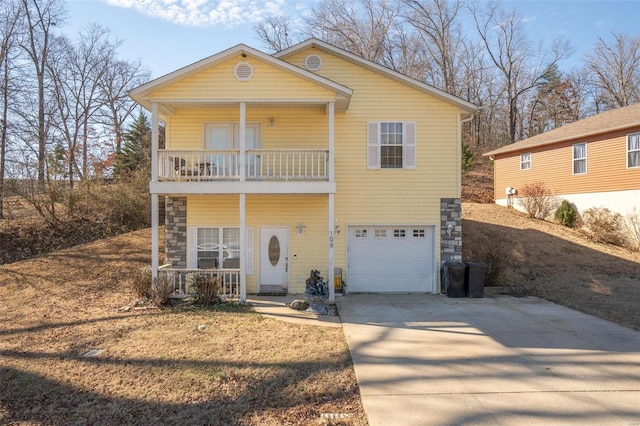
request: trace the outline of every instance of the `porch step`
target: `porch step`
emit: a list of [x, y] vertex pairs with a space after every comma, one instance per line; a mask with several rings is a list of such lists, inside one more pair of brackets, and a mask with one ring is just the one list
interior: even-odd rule
[[256, 296], [283, 296], [281, 297], [287, 296], [287, 292], [261, 292], [256, 294], [258, 295]]

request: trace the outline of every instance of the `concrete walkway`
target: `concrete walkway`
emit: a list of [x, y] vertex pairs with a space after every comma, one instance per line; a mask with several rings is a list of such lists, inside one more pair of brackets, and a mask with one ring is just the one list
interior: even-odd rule
[[640, 332], [536, 298], [489, 297], [481, 299], [455, 299], [433, 295], [348, 295], [337, 300], [345, 334], [350, 348], [365, 410], [371, 425], [531, 425], [640, 425]]

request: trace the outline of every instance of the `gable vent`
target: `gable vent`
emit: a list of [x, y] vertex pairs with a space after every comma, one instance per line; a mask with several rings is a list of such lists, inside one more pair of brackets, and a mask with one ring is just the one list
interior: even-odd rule
[[322, 64], [322, 60], [321, 60], [320, 56], [319, 56], [315, 54], [310, 54], [312, 55], [308, 55], [305, 59], [305, 66], [308, 70], [312, 71], [316, 71], [319, 70]]
[[247, 62], [240, 62], [234, 66], [234, 75], [238, 80], [243, 81], [247, 81], [251, 79], [253, 75], [253, 68], [251, 64]]

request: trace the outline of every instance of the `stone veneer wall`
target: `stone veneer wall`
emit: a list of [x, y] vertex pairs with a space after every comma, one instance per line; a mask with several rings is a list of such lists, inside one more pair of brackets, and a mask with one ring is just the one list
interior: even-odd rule
[[187, 266], [186, 262], [187, 246], [187, 201], [186, 197], [166, 197], [165, 206], [165, 229], [166, 243], [165, 250], [167, 262], [173, 268], [185, 269]]
[[[441, 262], [450, 261], [462, 261], [462, 230], [461, 207], [461, 198], [442, 198], [441, 201]], [[453, 227], [450, 235], [446, 232], [450, 225]]]

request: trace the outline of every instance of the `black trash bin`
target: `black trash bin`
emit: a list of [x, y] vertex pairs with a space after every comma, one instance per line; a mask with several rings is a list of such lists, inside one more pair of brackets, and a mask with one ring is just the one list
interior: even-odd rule
[[466, 270], [464, 288], [465, 286], [465, 294], [467, 297], [478, 298], [482, 298], [484, 295], [484, 288], [485, 282], [486, 266], [482, 263], [466, 263]]
[[452, 298], [465, 297], [465, 275], [466, 265], [461, 262], [456, 262], [448, 261], [444, 263], [442, 272], [444, 287], [444, 291], [447, 296]]

